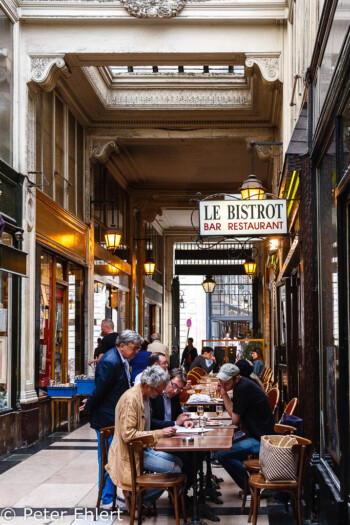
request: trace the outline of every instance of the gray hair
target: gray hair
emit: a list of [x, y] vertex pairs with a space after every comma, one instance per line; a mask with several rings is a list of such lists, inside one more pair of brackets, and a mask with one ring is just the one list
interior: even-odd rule
[[107, 327], [113, 330], [114, 330], [114, 323], [111, 318], [110, 320], [108, 317], [108, 319], [104, 319], [101, 321], [101, 325], [103, 324]]
[[118, 346], [123, 343], [126, 345], [130, 344], [128, 343], [133, 343], [139, 345], [143, 344], [143, 338], [136, 332], [132, 330], [128, 329], [123, 331], [118, 335], [118, 336], [116, 340], [116, 345]]
[[161, 382], [164, 384], [164, 388], [168, 384], [169, 380], [169, 374], [160, 367], [156, 365], [147, 368], [143, 372], [141, 378], [141, 385], [148, 385], [153, 388], [157, 388]]
[[152, 342], [156, 340], [159, 340], [159, 342], [161, 338], [160, 333], [153, 333], [151, 336], [151, 340]]
[[186, 385], [187, 381], [187, 377], [183, 370], [179, 368], [175, 368], [171, 370], [170, 370], [169, 374], [170, 378], [170, 380], [174, 378], [178, 377], [183, 384]]

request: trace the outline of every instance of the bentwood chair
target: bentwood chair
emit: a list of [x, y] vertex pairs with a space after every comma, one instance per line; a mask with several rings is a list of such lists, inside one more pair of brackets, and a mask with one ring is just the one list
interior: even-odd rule
[[303, 481], [305, 466], [305, 458], [307, 450], [312, 444], [310, 440], [293, 435], [292, 436], [299, 442], [291, 449], [298, 454], [298, 460], [297, 479], [295, 480], [267, 481], [262, 473], [252, 474], [249, 478], [249, 482], [252, 492], [251, 508], [253, 509], [253, 525], [256, 525], [260, 500], [260, 494], [262, 490], [267, 491], [276, 491], [285, 492], [292, 496], [294, 505], [292, 510], [296, 511], [298, 525], [302, 525], [301, 504], [302, 485]]
[[270, 405], [272, 413], [274, 414], [279, 400], [280, 393], [278, 388], [277, 386], [272, 388], [267, 392], [267, 394], [266, 395]]
[[292, 415], [296, 407], [298, 400], [299, 399], [295, 397], [286, 405], [282, 414], [282, 416], [279, 422], [281, 423], [285, 415]]
[[[108, 461], [109, 439], [114, 436], [114, 426], [106, 427], [99, 430], [100, 438], [100, 449], [101, 453], [100, 472], [100, 484], [96, 506], [96, 512], [94, 518], [95, 522], [96, 521], [99, 508], [101, 503], [102, 493], [106, 483], [107, 473], [105, 467]], [[112, 510], [115, 510], [116, 500], [116, 486], [114, 486], [113, 495], [113, 501]]]
[[[242, 503], [241, 512], [245, 510], [246, 501], [248, 492], [248, 480], [251, 475], [260, 471], [260, 464], [259, 459], [248, 459], [243, 461], [243, 465], [245, 473], [244, 484], [243, 499]], [[280, 424], [274, 424], [274, 430], [275, 434], [284, 435], [291, 434], [295, 432], [296, 428], [292, 426]], [[248, 521], [249, 522], [251, 521], [252, 509], [251, 505], [250, 509]]]
[[271, 381], [272, 376], [273, 372], [271, 368], [267, 367], [265, 367], [261, 373], [260, 376], [260, 381], [263, 383], [267, 382], [270, 383]]
[[195, 373], [200, 375], [202, 377], [208, 375], [206, 371], [203, 368], [199, 367], [194, 367], [191, 371], [191, 372], [195, 372]]
[[187, 380], [190, 380], [192, 385], [192, 386], [198, 384], [201, 377], [191, 371], [187, 375]]
[[[153, 443], [153, 435], [144, 435], [129, 441], [128, 446], [131, 474], [132, 489], [130, 515], [130, 525], [133, 525], [136, 508], [138, 512], [138, 525], [141, 525], [142, 517], [142, 495], [147, 490], [153, 489], [167, 490], [173, 501], [175, 513], [176, 525], [180, 525], [179, 512], [179, 497], [181, 497], [182, 509], [184, 522], [186, 523], [186, 510], [185, 505], [184, 490], [187, 477], [186, 474], [173, 472], [169, 473], [144, 473], [143, 462], [143, 453], [144, 447]], [[139, 458], [140, 468], [139, 474], [137, 471], [136, 462], [137, 456]]]

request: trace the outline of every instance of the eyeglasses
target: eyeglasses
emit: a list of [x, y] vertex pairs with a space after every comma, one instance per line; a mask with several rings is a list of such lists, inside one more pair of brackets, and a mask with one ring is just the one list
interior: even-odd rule
[[171, 381], [170, 380], [171, 386], [174, 390], [179, 390], [177, 391], [182, 392], [183, 390], [184, 389], [180, 387], [175, 383], [174, 383]]

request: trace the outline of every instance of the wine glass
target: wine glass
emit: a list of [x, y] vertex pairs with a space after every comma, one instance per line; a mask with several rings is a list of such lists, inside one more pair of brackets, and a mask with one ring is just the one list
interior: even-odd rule
[[199, 418], [203, 416], [204, 414], [204, 407], [202, 405], [198, 405], [197, 408], [197, 414]]
[[217, 405], [216, 408], [216, 414], [219, 419], [222, 416], [223, 412], [223, 406], [221, 405]]

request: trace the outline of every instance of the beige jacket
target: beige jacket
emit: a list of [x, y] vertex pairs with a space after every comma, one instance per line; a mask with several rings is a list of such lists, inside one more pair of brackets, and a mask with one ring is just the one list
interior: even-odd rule
[[169, 354], [169, 351], [167, 346], [159, 341], [160, 340], [155, 340], [150, 344], [148, 345], [147, 350], [147, 351], [151, 351], [153, 353], [158, 352], [163, 354], [167, 356], [168, 358]]
[[[127, 442], [136, 437], [149, 434], [153, 435], [154, 439], [153, 446], [164, 435], [163, 430], [148, 431], [144, 431], [145, 421], [143, 401], [141, 385], [139, 384], [126, 391], [120, 399], [117, 405], [115, 415], [115, 431], [108, 455], [108, 462], [106, 468], [114, 484], [120, 488], [126, 490], [131, 490], [131, 475]], [[137, 469], [139, 472], [139, 464], [137, 461]]]

